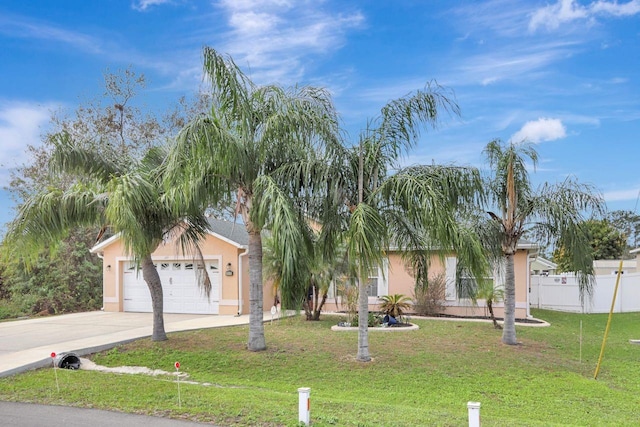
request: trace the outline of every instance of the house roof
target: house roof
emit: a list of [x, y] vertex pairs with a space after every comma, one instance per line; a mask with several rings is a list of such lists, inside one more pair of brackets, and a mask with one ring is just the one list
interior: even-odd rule
[[[223, 220], [209, 218], [208, 220], [210, 229], [208, 233], [213, 236], [225, 241], [239, 248], [244, 248], [248, 247], [249, 237], [244, 224]], [[98, 253], [102, 251], [120, 238], [120, 233], [119, 233], [97, 244], [90, 249], [90, 253]]]
[[237, 246], [244, 247], [248, 246], [249, 241], [249, 237], [244, 224], [219, 219], [209, 218], [209, 225], [211, 229], [210, 234], [224, 239]]
[[523, 238], [520, 238], [517, 245], [517, 249], [536, 249], [540, 246], [536, 243]]
[[[618, 268], [621, 260], [594, 260], [593, 262], [594, 268]], [[636, 262], [635, 258], [630, 260], [622, 260], [623, 268], [631, 268], [636, 267]]]
[[[531, 263], [532, 269], [537, 270], [545, 270], [543, 269], [553, 270], [557, 269], [557, 264], [540, 256], [539, 256]], [[536, 268], [539, 267], [541, 268]]]

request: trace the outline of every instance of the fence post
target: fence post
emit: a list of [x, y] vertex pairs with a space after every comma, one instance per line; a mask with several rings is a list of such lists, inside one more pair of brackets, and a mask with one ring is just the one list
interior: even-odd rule
[[469, 427], [480, 427], [480, 406], [481, 406], [480, 402], [468, 402], [467, 406], [468, 408], [468, 413]]
[[310, 388], [304, 387], [302, 388], [298, 388], [299, 398], [299, 421], [308, 426], [310, 423]]

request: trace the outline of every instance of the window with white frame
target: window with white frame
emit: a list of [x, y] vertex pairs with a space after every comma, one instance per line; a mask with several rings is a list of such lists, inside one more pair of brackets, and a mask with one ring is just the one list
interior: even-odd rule
[[[477, 289], [478, 285], [477, 280], [468, 273], [457, 261], [457, 257], [447, 257], [445, 262], [446, 268], [446, 300], [470, 299]], [[499, 264], [494, 269], [492, 277], [485, 277], [484, 280], [495, 289], [504, 288], [505, 265]]]
[[372, 269], [369, 273], [367, 280], [367, 295], [370, 297], [376, 297], [380, 295], [378, 287], [379, 281], [380, 280], [379, 276], [379, 272], [377, 268], [376, 269]]
[[369, 275], [367, 279], [367, 296], [376, 298], [388, 294], [388, 262], [385, 260], [382, 268], [375, 268], [370, 270]]
[[[375, 268], [371, 269], [367, 278], [367, 284], [366, 289], [368, 297], [375, 298], [388, 294], [388, 262], [385, 260], [383, 265], [383, 269], [379, 268]], [[339, 287], [334, 283], [329, 287], [328, 298], [334, 298], [342, 292], [337, 289]], [[348, 287], [353, 286], [357, 286], [357, 280], [345, 280], [342, 286], [346, 285]]]

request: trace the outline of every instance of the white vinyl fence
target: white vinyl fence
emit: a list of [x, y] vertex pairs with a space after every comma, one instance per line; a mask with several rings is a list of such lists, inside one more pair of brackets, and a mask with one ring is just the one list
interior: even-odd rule
[[[540, 308], [561, 311], [587, 313], [608, 313], [610, 309], [617, 276], [613, 275], [602, 275], [596, 276], [596, 281], [591, 298], [585, 295], [584, 306], [581, 302], [576, 276], [570, 275], [538, 276], [533, 275], [530, 282], [530, 307], [535, 308]], [[614, 312], [633, 312], [640, 311], [640, 273], [622, 274], [614, 308]]]

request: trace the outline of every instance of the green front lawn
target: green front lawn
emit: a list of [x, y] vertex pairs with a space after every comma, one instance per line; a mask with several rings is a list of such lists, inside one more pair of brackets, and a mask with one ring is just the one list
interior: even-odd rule
[[[248, 326], [170, 334], [168, 342], [153, 343], [146, 339], [93, 356], [96, 363], [108, 366], [141, 366], [172, 371], [174, 362], [179, 361], [190, 380], [201, 384], [180, 383], [182, 407], [178, 406], [177, 385], [172, 378], [79, 371], [57, 370], [61, 392], [57, 393], [53, 369], [44, 369], [0, 380], [0, 399], [100, 408], [212, 422], [224, 426], [296, 426], [299, 387], [311, 387], [311, 418], [313, 426], [464, 426], [467, 422], [467, 401], [480, 401], [482, 426], [616, 425], [638, 425], [640, 421], [640, 345], [629, 344], [629, 339], [640, 339], [640, 313], [615, 314], [602, 368], [597, 382], [593, 376], [607, 319], [607, 315], [578, 315], [536, 310], [533, 314], [552, 323], [548, 328], [517, 327], [520, 346], [505, 346], [500, 343], [500, 333], [489, 324], [418, 319], [419, 331], [368, 334], [373, 362], [364, 364], [355, 361], [357, 346], [357, 333], [329, 331], [338, 320], [325, 315], [322, 322], [307, 322], [299, 318], [266, 324], [268, 351], [253, 354], [245, 350]], [[579, 329], [581, 319], [583, 323], [582, 363], [579, 359]]]

